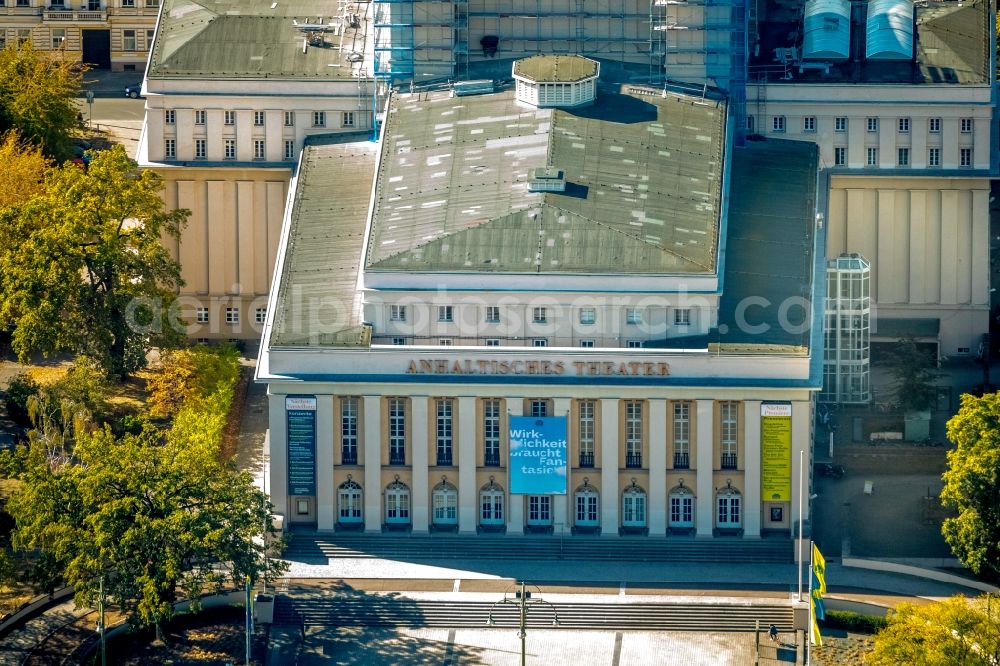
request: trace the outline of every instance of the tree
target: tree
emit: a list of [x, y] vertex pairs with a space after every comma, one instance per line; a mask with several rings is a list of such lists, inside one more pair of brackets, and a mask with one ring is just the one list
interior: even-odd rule
[[942, 501], [945, 507], [957, 510], [957, 516], [945, 519], [942, 528], [943, 535], [958, 559], [976, 573], [1000, 578], [1000, 394], [993, 393], [978, 397], [966, 394], [962, 396], [960, 410], [947, 422], [947, 436], [956, 447], [947, 453], [948, 465], [943, 475]]
[[192, 439], [185, 433], [169, 433], [165, 442], [159, 432], [149, 428], [138, 434], [114, 438], [109, 429], [80, 435], [71, 458], [55, 456], [37, 442], [19, 452], [20, 458], [14, 465], [7, 454], [7, 467], [18, 470], [22, 483], [7, 505], [17, 524], [13, 537], [15, 547], [47, 552], [61, 565], [67, 583], [75, 587], [78, 603], [94, 604], [100, 579], [107, 595], [136, 626], [155, 625], [161, 639], [160, 624], [174, 615], [173, 603], [182, 595], [196, 603], [200, 594], [221, 590], [227, 582], [238, 584], [280, 574], [285, 565], [281, 560], [264, 559], [265, 542], [276, 537], [270, 522], [271, 505], [248, 474], [217, 461], [218, 442]]
[[898, 340], [897, 347], [893, 350], [891, 371], [894, 378], [894, 397], [898, 405], [905, 411], [920, 411], [930, 408], [936, 402], [936, 389], [934, 384], [937, 374], [934, 370], [934, 360], [929, 352], [920, 348], [912, 336]]
[[12, 129], [18, 131], [22, 138], [35, 145], [42, 147], [47, 155], [59, 161], [71, 158], [72, 132], [77, 128], [79, 111], [74, 100], [81, 86], [81, 72], [66, 60], [52, 59], [34, 49], [29, 41], [23, 43], [11, 42], [0, 51], [0, 135]]
[[991, 666], [1000, 662], [1000, 615], [995, 603], [987, 597], [983, 599], [969, 599], [959, 596], [941, 602], [917, 606], [910, 604], [903, 604], [889, 612], [887, 627], [874, 636], [874, 650], [866, 655], [866, 663], [875, 666], [897, 666], [904, 663], [910, 666]]
[[5, 277], [0, 285], [0, 326], [15, 324], [12, 346], [22, 360], [37, 352], [45, 354], [61, 350], [87, 354], [111, 377], [118, 378], [145, 366], [145, 357], [152, 344], [169, 346], [183, 338], [181, 327], [171, 326], [171, 308], [176, 288], [182, 284], [179, 266], [162, 244], [163, 238], [176, 239], [189, 212], [185, 210], [165, 211], [159, 195], [163, 181], [150, 170], [140, 172], [121, 146], [97, 153], [86, 171], [70, 164], [51, 170], [41, 194], [0, 213], [0, 273]]
[[4, 164], [4, 175], [0, 182], [0, 209], [22, 203], [41, 191], [47, 171], [51, 165], [38, 146], [24, 141], [16, 130], [11, 130], [0, 136], [0, 164]]

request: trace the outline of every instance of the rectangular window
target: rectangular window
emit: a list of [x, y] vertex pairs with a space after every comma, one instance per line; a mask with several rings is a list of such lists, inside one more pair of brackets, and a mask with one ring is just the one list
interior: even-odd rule
[[342, 127], [353, 127], [355, 124], [355, 117], [354, 112], [343, 112], [342, 117]]
[[674, 469], [688, 469], [690, 464], [690, 402], [673, 402], [673, 429]]
[[626, 457], [625, 464], [626, 468], [642, 468], [642, 439], [643, 435], [642, 422], [642, 401], [628, 400], [625, 404], [625, 453]]
[[500, 399], [485, 399], [482, 404], [483, 408], [483, 431], [484, 453], [484, 466], [495, 467], [500, 467]]
[[343, 397], [341, 401], [341, 464], [350, 465], [357, 464], [359, 420], [359, 399], [355, 397]]
[[500, 323], [500, 310], [499, 306], [487, 306], [485, 312], [485, 323]]
[[752, 134], [754, 131], [755, 125], [754, 116], [748, 115], [746, 118], [746, 127], [747, 133]]
[[266, 307], [259, 307], [255, 309], [255, 323], [260, 324], [264, 324], [266, 320], [267, 311]]
[[440, 338], [438, 342], [439, 346], [452, 346], [453, 344], [453, 339], [451, 338]]
[[397, 346], [406, 346], [406, 337], [392, 337], [392, 345]]
[[549, 416], [549, 401], [544, 399], [535, 399], [530, 401], [530, 416], [534, 418], [544, 418]]
[[403, 322], [407, 321], [407, 307], [404, 305], [390, 305], [390, 321]]
[[547, 338], [533, 338], [532, 341], [532, 347], [547, 347]]
[[738, 403], [728, 401], [719, 403], [720, 430], [721, 469], [737, 469], [738, 422]]
[[543, 307], [534, 307], [532, 311], [532, 323], [547, 323], [547, 308]]
[[406, 437], [405, 433], [406, 421], [406, 404], [404, 398], [390, 398], [389, 403], [389, 465], [405, 465], [405, 451]]
[[159, 7], [160, 1], [161, 0], [145, 0], [145, 6], [148, 8], [154, 8]]
[[326, 127], [326, 115], [324, 111], [314, 111], [312, 115], [313, 119], [313, 127]]
[[579, 454], [580, 458], [579, 467], [591, 468], [595, 465], [595, 422], [596, 402], [592, 400], [579, 400], [578, 405], [579, 415], [578, 422]]
[[205, 159], [207, 155], [207, 140], [199, 138], [195, 140], [195, 159]]
[[870, 167], [878, 166], [878, 148], [874, 147], [867, 147], [867, 158], [866, 165]]
[[235, 139], [224, 139], [224, 158], [229, 160], [236, 159], [236, 143]]
[[774, 116], [772, 119], [772, 128], [773, 132], [785, 132], [785, 116]]
[[[31, 40], [31, 28], [22, 28], [17, 30], [17, 40], [19, 45], [23, 45]], [[26, 0], [23, 5], [19, 4], [18, 6], [29, 6]]]
[[596, 321], [596, 309], [591, 307], [584, 307], [579, 310], [579, 323], [583, 325], [593, 325]]
[[164, 152], [165, 158], [170, 159], [176, 158], [176, 140], [172, 138], [168, 139], [165, 139], [165, 145]]
[[641, 324], [643, 320], [641, 308], [626, 308], [626, 324], [636, 325]]
[[283, 123], [285, 127], [290, 127], [294, 126], [295, 122], [295, 113], [292, 111], [285, 111], [283, 115], [284, 116]]
[[500, 338], [487, 338], [485, 341], [485, 346], [490, 347], [500, 347]]
[[151, 50], [154, 40], [155, 30], [146, 30], [146, 49]]
[[910, 118], [898, 118], [898, 133], [910, 133]]
[[438, 321], [441, 322], [449, 323], [454, 321], [453, 310], [453, 306], [449, 305], [445, 305], [443, 306], [438, 306]]
[[811, 133], [816, 131], [816, 116], [807, 116], [803, 118], [803, 132]]
[[207, 308], [201, 307], [196, 308], [196, 323], [204, 324], [209, 322], [209, 312]]
[[265, 115], [263, 111], [254, 111], [254, 126], [263, 126], [265, 122]]
[[835, 166], [842, 166], [846, 165], [846, 147], [834, 147], [834, 162]]
[[897, 162], [898, 166], [909, 166], [909, 148], [899, 148], [897, 152], [898, 152], [898, 157]]
[[960, 167], [972, 167], [972, 148], [960, 148]]
[[580, 347], [585, 348], [593, 348], [595, 345], [595, 341], [592, 339], [581, 339], [580, 342]]
[[961, 133], [973, 133], [973, 118], [962, 118], [960, 124]]
[[870, 133], [874, 133], [878, 131], [878, 117], [867, 117], [867, 131]]
[[295, 158], [295, 140], [284, 140], [284, 149], [283, 153], [285, 161], [294, 160]]
[[626, 347], [631, 349], [640, 348], [642, 347], [642, 340], [631, 339], [626, 341]]
[[235, 115], [236, 117], [235, 111], [230, 110], [226, 110], [224, 113], [224, 125], [231, 126], [235, 125]]
[[843, 133], [847, 131], [847, 117], [835, 117], [835, 132]]
[[930, 133], [940, 133], [941, 129], [941, 118], [930, 118], [928, 122], [928, 128]]
[[136, 30], [132, 29], [125, 29], [122, 34], [123, 38], [123, 50], [129, 52], [133, 52], [137, 50], [137, 39]]
[[62, 47], [65, 41], [66, 30], [63, 28], [51, 28], [51, 41], [52, 49], [58, 50]]
[[940, 148], [930, 148], [928, 152], [928, 166], [933, 167], [940, 167]]
[[164, 111], [164, 124], [175, 124], [176, 118], [175, 110], [169, 109]]
[[195, 120], [195, 125], [206, 125], [206, 110], [195, 110], [194, 114]]
[[690, 318], [691, 312], [689, 308], [676, 308], [674, 311], [674, 324], [678, 326], [686, 326], [690, 325]]
[[441, 466], [451, 466], [453, 462], [452, 452], [453, 438], [453, 399], [442, 398], [436, 400], [436, 465]]
[[253, 143], [254, 147], [254, 159], [261, 160], [265, 158], [265, 140], [261, 139], [255, 139]]
[[135, 6], [135, 0], [122, 0], [122, 4], [121, 6], [125, 8], [130, 8]]
[[225, 320], [227, 324], [238, 324], [240, 319], [239, 314], [239, 307], [226, 307], [225, 316]]

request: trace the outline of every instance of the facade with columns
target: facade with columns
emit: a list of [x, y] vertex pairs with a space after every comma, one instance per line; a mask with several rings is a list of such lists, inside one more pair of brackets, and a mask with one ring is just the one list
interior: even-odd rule
[[[822, 227], [817, 225], [817, 150], [807, 143], [769, 140], [734, 149], [733, 125], [723, 101], [630, 86], [600, 88], [596, 105], [583, 109], [537, 108], [511, 91], [453, 99], [447, 92], [394, 95], [378, 145], [362, 134], [307, 140], [284, 218], [256, 379], [269, 385], [269, 495], [286, 525], [310, 525], [319, 530], [638, 534], [667, 537], [789, 533], [798, 519], [799, 491], [810, 486], [813, 400], [821, 382], [819, 308], [825, 277]], [[514, 416], [565, 417], [568, 462], [565, 495], [511, 494], [510, 422]], [[579, 70], [587, 63], [542, 59], [520, 65], [539, 73]], [[786, 416], [783, 446], [761, 419], [769, 408]]]

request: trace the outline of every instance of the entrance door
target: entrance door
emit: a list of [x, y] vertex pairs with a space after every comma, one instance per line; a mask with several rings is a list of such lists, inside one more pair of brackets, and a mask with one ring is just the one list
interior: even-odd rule
[[678, 492], [670, 496], [670, 527], [680, 529], [693, 528], [693, 502], [694, 498], [691, 494], [686, 492], [682, 493]]
[[95, 68], [104, 69], [110, 69], [111, 65], [110, 30], [87, 29], [82, 31], [82, 58], [83, 62], [88, 64]]
[[531, 495], [527, 498], [529, 507], [527, 524], [528, 526], [543, 527], [551, 526], [552, 522], [551, 515], [551, 500], [550, 496], [544, 495]]

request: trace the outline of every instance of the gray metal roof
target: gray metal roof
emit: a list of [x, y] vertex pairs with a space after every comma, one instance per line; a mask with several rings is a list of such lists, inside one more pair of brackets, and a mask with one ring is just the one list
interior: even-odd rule
[[370, 339], [370, 328], [362, 324], [361, 293], [356, 288], [377, 151], [364, 132], [311, 137], [304, 149], [295, 192], [277, 296], [270, 340], [271, 346], [327, 345], [350, 346], [368, 346]]
[[[164, 0], [149, 71], [151, 77], [186, 76], [200, 78], [307, 78], [324, 79], [351, 77], [350, 53], [364, 51], [364, 29], [343, 28], [336, 0]], [[325, 33], [325, 47], [310, 47], [303, 53], [304, 34], [293, 25], [293, 20], [303, 23], [334, 24], [338, 29]]]
[[[454, 99], [443, 95], [400, 95], [393, 98], [384, 128], [383, 151], [367, 259], [368, 269], [521, 272], [711, 273], [715, 271], [726, 119], [723, 103], [645, 90], [626, 89], [602, 92], [594, 106], [572, 110], [528, 108], [515, 102], [512, 92]], [[530, 171], [547, 165], [566, 172], [566, 192], [531, 193], [527, 188]]]

